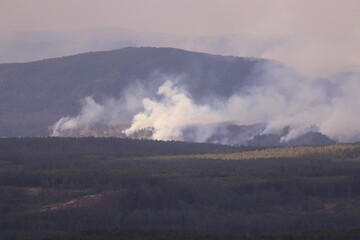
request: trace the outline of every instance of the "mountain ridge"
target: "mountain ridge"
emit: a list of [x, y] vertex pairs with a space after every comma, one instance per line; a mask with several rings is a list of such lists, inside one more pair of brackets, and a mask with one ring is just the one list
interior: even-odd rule
[[[144, 109], [142, 99], [160, 100], [159, 91], [164, 88], [164, 83], [170, 79], [172, 88], [166, 90], [188, 99], [193, 106], [201, 109], [217, 101], [222, 102], [227, 102], [234, 96], [245, 96], [251, 94], [251, 87], [261, 83], [266, 66], [287, 71], [292, 70], [278, 62], [264, 59], [224, 56], [195, 52], [172, 48], [142, 47], [129, 47], [110, 51], [98, 51], [25, 63], [18, 63], [0, 64], [0, 136], [48, 136], [56, 133], [55, 136], [111, 136], [122, 137], [126, 136], [122, 131], [130, 127], [133, 117]], [[286, 144], [281, 142], [278, 135], [264, 135], [260, 137], [254, 137], [265, 130], [265, 126], [259, 128], [252, 125], [238, 126], [222, 120], [215, 122], [209, 122], [205, 118], [201, 125], [184, 124], [179, 137], [171, 140], [198, 141], [209, 141], [214, 143], [231, 144], [271, 145], [278, 146]], [[310, 133], [302, 140], [294, 141], [289, 145], [326, 144], [335, 142], [324, 135]], [[69, 131], [60, 132], [54, 127], [74, 123], [74, 121], [83, 121], [83, 126], [71, 127]], [[151, 129], [143, 129], [130, 135], [136, 138], [152, 138]], [[138, 105], [136, 109], [126, 113], [127, 104], [132, 105]], [[128, 104], [121, 100], [129, 95], [134, 95]], [[78, 119], [81, 114], [90, 109], [93, 109], [82, 119]], [[198, 138], [199, 134], [203, 135], [207, 131], [208, 137]], [[95, 118], [95, 114], [99, 121], [93, 121], [88, 118]], [[101, 122], [101, 118], [106, 118], [107, 123]], [[107, 104], [111, 105], [109, 109], [103, 108]], [[118, 112], [113, 117], [111, 111]]]
[[[2, 117], [0, 121], [0, 135], [11, 136], [41, 136], [49, 134], [48, 127], [61, 117], [76, 114], [80, 109], [81, 105], [80, 100], [87, 96], [92, 96], [97, 100], [102, 100], [109, 97], [118, 97], [122, 90], [130, 84], [138, 81], [145, 83], [156, 71], [162, 75], [180, 75], [185, 73], [188, 77], [188, 90], [195, 96], [204, 96], [215, 91], [221, 95], [226, 96], [237, 90], [232, 88], [240, 82], [246, 83], [257, 62], [267, 62], [268, 60], [213, 55], [204, 53], [197, 53], [171, 48], [129, 47], [117, 50], [86, 53], [25, 63], [18, 63], [0, 64], [0, 113]], [[159, 84], [155, 84], [154, 88], [158, 88]]]

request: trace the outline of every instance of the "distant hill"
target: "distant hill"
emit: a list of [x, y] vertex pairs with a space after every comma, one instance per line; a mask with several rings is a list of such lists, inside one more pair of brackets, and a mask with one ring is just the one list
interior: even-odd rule
[[[133, 47], [128, 47], [117, 50], [87, 53], [71, 56], [24, 63], [0, 64], [0, 136], [48, 136], [52, 134], [51, 128], [58, 120], [68, 116], [74, 117], [83, 112], [86, 107], [94, 108], [82, 117], [81, 121], [91, 122], [80, 127], [71, 128], [70, 132], [63, 132], [58, 136], [86, 136], [152, 138], [152, 130], [146, 128], [126, 136], [122, 131], [130, 127], [130, 123], [134, 115], [143, 109], [143, 98], [160, 99], [156, 92], [169, 79], [180, 89], [186, 89], [185, 93], [199, 109], [203, 106], [216, 106], [216, 102], [229, 102], [232, 96], [249, 95], [251, 87], [262, 83], [263, 76], [267, 74], [266, 67], [290, 71], [292, 70], [277, 62], [263, 59], [223, 56], [192, 52], [173, 48]], [[200, 119], [194, 124], [183, 125], [181, 133], [176, 133], [179, 138], [156, 138], [164, 140], [175, 140], [219, 143], [237, 145], [269, 146], [292, 145], [307, 145], [330, 144], [334, 142], [326, 136], [319, 133], [308, 133], [285, 143], [280, 141], [282, 136], [276, 135], [259, 135], [265, 130], [266, 122], [254, 122], [247, 126], [238, 126], [233, 119], [227, 119], [216, 122], [206, 122], [208, 115], [198, 115], [206, 119]], [[127, 112], [123, 108], [121, 100], [126, 95], [131, 95], [135, 103], [127, 101], [125, 105], [140, 105], [141, 109], [131, 112]], [[96, 110], [100, 105], [107, 102], [111, 107], [101, 112]], [[96, 118], [106, 118], [105, 122], [90, 120], [95, 118], [93, 113], [97, 113]], [[114, 110], [116, 119], [112, 121]], [[198, 138], [205, 133], [206, 137]]]
[[253, 56], [257, 57], [282, 46], [295, 45], [299, 40], [293, 36], [275, 36], [267, 38], [245, 34], [219, 35], [213, 36], [184, 36], [161, 33], [146, 32], [119, 28], [103, 27], [98, 28], [80, 29], [79, 30], [60, 32], [36, 31], [26, 31], [4, 32], [0, 32], [0, 63], [19, 62], [25, 62], [39, 60], [49, 58], [71, 55], [93, 51], [105, 51], [127, 47], [151, 46], [152, 47], [171, 47], [185, 49], [191, 51], [204, 52], [223, 55], [249, 56]]
[[65, 57], [26, 63], [0, 64], [0, 136], [44, 136], [50, 133], [48, 127], [60, 118], [69, 115], [76, 115], [81, 108], [80, 100], [87, 96], [92, 96], [99, 101], [111, 97], [119, 97], [121, 92], [136, 81], [146, 85], [150, 88], [157, 88], [162, 82], [150, 81], [151, 75], [177, 75], [186, 74], [183, 84], [187, 85], [190, 93], [198, 101], [205, 97], [213, 94], [226, 97], [237, 91], [240, 91], [242, 87], [251, 84], [251, 75], [257, 63], [268, 61], [259, 59], [220, 56], [169, 48], [138, 48], [130, 47], [117, 50], [100, 52], [94, 52]]

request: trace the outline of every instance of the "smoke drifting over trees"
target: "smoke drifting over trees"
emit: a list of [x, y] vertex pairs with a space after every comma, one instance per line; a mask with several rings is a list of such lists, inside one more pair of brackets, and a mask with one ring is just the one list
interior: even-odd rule
[[[201, 97], [193, 96], [188, 90], [187, 82], [190, 82], [186, 75], [180, 76], [165, 75], [160, 77], [161, 81], [155, 78], [153, 86], [158, 86], [152, 91], [145, 91], [146, 86], [139, 84], [124, 91], [120, 99], [108, 99], [102, 102], [96, 102], [90, 96], [84, 99], [85, 104], [77, 117], [63, 117], [53, 125], [53, 136], [77, 135], [80, 131], [83, 135], [94, 135], [95, 127], [113, 129], [112, 133], [120, 136], [148, 138], [163, 140], [181, 140], [201, 142], [218, 142], [226, 144], [245, 144], [257, 135], [274, 134], [281, 136], [280, 142], [288, 142], [310, 132], [320, 132], [335, 140], [345, 142], [360, 141], [360, 125], [356, 115], [360, 109], [360, 98], [358, 94], [360, 90], [359, 75], [355, 74], [340, 74], [329, 79], [315, 78], [307, 78], [279, 64], [261, 62], [255, 67], [249, 84], [240, 86], [233, 86], [237, 91], [227, 97], [212, 93]], [[246, 131], [242, 129], [235, 138], [223, 132], [230, 126], [247, 126]]]

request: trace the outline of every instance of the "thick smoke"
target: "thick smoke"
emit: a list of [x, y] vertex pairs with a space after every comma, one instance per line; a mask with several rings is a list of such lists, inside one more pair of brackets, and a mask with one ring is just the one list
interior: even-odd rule
[[276, 134], [281, 135], [281, 141], [285, 143], [309, 132], [320, 132], [336, 140], [344, 142], [360, 141], [360, 121], [356, 118], [360, 111], [360, 78], [358, 74], [340, 74], [327, 79], [315, 78], [307, 78], [279, 65], [267, 64], [260, 64], [257, 69], [252, 86], [243, 86], [240, 92], [236, 92], [227, 98], [216, 96], [209, 96], [200, 103], [194, 99], [182, 83], [181, 79], [168, 76], [155, 93], [146, 93], [141, 85], [128, 89], [120, 99], [109, 99], [101, 103], [97, 103], [90, 97], [85, 98], [85, 104], [79, 115], [75, 117], [64, 117], [53, 125], [53, 135], [58, 136], [72, 135], [76, 132], [83, 131], [85, 135], [95, 135], [90, 131], [100, 125], [110, 127], [114, 133], [116, 128], [119, 136], [138, 137], [146, 137], [162, 140], [183, 140], [201, 142], [217, 142], [227, 144], [245, 144], [257, 135], [266, 134]]
[[[130, 136], [136, 132], [146, 129], [153, 131], [153, 138], [165, 140], [183, 140], [183, 131], [185, 127], [193, 125], [204, 125], [211, 124], [223, 121], [222, 117], [208, 105], [198, 105], [193, 102], [190, 95], [183, 89], [174, 86], [172, 81], [168, 80], [160, 87], [157, 93], [162, 97], [160, 101], [158, 101], [147, 98], [143, 99], [144, 111], [135, 115], [133, 119], [131, 127], [125, 130], [124, 133], [128, 136]], [[195, 141], [205, 141], [207, 138], [202, 135], [210, 134], [205, 132], [203, 134], [197, 133]]]
[[112, 98], [106, 99], [101, 103], [97, 103], [91, 96], [89, 96], [82, 100], [83, 106], [78, 116], [74, 117], [66, 116], [57, 121], [52, 127], [52, 136], [93, 136], [91, 135], [99, 136], [125, 136], [120, 133], [124, 127], [129, 127], [132, 116], [142, 109], [142, 103], [141, 99], [147, 96], [143, 85], [136, 83], [125, 90], [119, 99]]

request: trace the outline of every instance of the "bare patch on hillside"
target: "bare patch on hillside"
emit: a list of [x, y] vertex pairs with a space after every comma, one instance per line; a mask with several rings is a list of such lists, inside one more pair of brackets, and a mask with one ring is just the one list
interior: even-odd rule
[[88, 195], [63, 203], [59, 204], [55, 206], [42, 209], [40, 212], [53, 211], [57, 210], [61, 210], [69, 208], [89, 207], [90, 207], [98, 203], [102, 198], [103, 197], [102, 194], [90, 194], [92, 195]]

